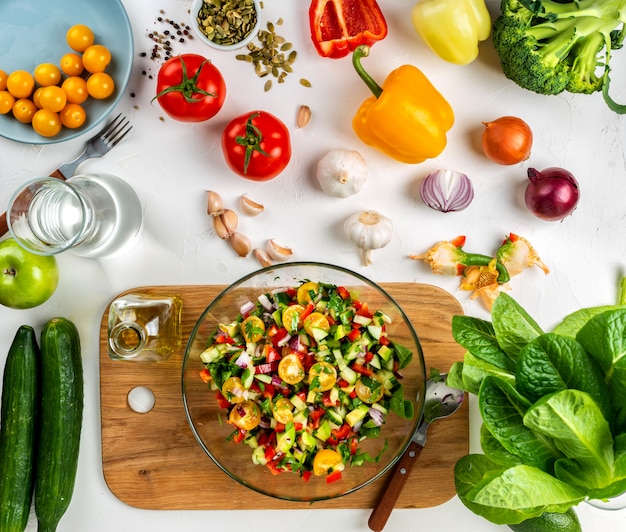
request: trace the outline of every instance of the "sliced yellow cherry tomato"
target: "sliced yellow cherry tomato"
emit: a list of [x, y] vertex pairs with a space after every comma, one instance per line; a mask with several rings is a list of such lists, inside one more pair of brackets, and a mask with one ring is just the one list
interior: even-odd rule
[[340, 453], [332, 449], [325, 448], [327, 449], [322, 449], [317, 452], [313, 460], [313, 473], [317, 476], [325, 475], [334, 471], [340, 471], [344, 469], [344, 465]]
[[306, 309], [301, 305], [296, 304], [285, 307], [282, 313], [281, 318], [283, 326], [291, 335], [301, 329], [303, 324], [302, 320], [300, 316], [304, 311]]
[[363, 376], [356, 382], [354, 390], [358, 397], [360, 399], [364, 402], [370, 404], [377, 402], [382, 398], [384, 391], [384, 386], [382, 380], [375, 374], [368, 376]]
[[31, 123], [34, 115], [37, 109], [33, 101], [27, 98], [20, 98], [14, 102], [12, 109], [13, 114], [15, 118], [19, 121], [23, 123]]
[[6, 90], [7, 80], [8, 75], [5, 71], [0, 69], [0, 91], [4, 91]]
[[32, 121], [32, 128], [40, 135], [46, 137], [53, 137], [59, 133], [62, 127], [62, 123], [58, 114], [45, 109], [38, 109], [34, 115]]
[[223, 383], [221, 391], [222, 395], [230, 402], [234, 404], [242, 403], [245, 399], [244, 395], [245, 389], [241, 380], [239, 377], [234, 376], [230, 377]]
[[323, 392], [332, 389], [337, 380], [337, 375], [335, 367], [327, 362], [321, 361], [314, 364], [309, 371], [309, 390], [316, 392]]
[[313, 312], [304, 319], [303, 326], [304, 330], [311, 336], [319, 340], [316, 334], [316, 329], [323, 331], [327, 333], [330, 331], [330, 324], [326, 316], [319, 312]]
[[82, 62], [84, 69], [93, 74], [94, 73], [103, 72], [109, 64], [111, 60], [111, 53], [105, 46], [98, 44], [93, 44], [84, 50], [82, 57]]
[[81, 127], [84, 123], [86, 119], [86, 113], [84, 109], [80, 104], [72, 103], [68, 103], [59, 114], [62, 124], [69, 129], [75, 129]]
[[55, 64], [49, 63], [42, 63], [35, 68], [34, 73], [34, 79], [39, 85], [44, 87], [54, 85], [58, 85], [61, 80], [61, 72], [59, 68]]
[[62, 84], [61, 87], [66, 94], [67, 100], [70, 103], [81, 104], [85, 102], [89, 96], [87, 88], [87, 81], [83, 78], [79, 76], [70, 76], [65, 79]]
[[0, 93], [0, 114], [5, 114], [9, 113], [12, 109], [13, 105], [15, 102], [15, 98], [12, 94], [5, 90], [1, 90]]
[[84, 52], [89, 46], [93, 45], [95, 38], [93, 31], [87, 26], [83, 24], [77, 24], [68, 29], [66, 36], [66, 40], [70, 48], [78, 52]]
[[90, 96], [96, 99], [105, 99], [113, 94], [115, 87], [114, 81], [110, 75], [104, 72], [99, 72], [91, 75], [87, 80], [87, 90]]
[[57, 113], [63, 110], [67, 102], [67, 98], [65, 93], [61, 87], [57, 86], [48, 86], [43, 88], [39, 96], [39, 103], [42, 108]]
[[232, 408], [232, 409], [229, 415], [229, 422], [239, 428], [245, 430], [251, 430], [257, 427], [261, 420], [261, 414], [258, 405], [253, 400], [246, 400]]
[[16, 99], [27, 98], [31, 95], [34, 88], [35, 81], [31, 74], [24, 70], [17, 70], [10, 73], [7, 78], [7, 89]]
[[241, 331], [247, 343], [255, 343], [262, 339], [264, 334], [265, 329], [265, 325], [261, 318], [257, 317], [259, 316], [252, 315], [243, 320], [241, 324]]
[[304, 283], [298, 287], [297, 292], [296, 299], [299, 304], [304, 305], [313, 300], [315, 296], [319, 293], [319, 284], [312, 281]]
[[280, 398], [272, 404], [272, 409], [273, 417], [280, 423], [285, 424], [289, 423], [293, 421], [293, 403], [287, 398]]
[[75, 53], [68, 53], [63, 55], [60, 61], [60, 65], [62, 72], [68, 76], [77, 76], [81, 74], [84, 69], [81, 57]]
[[300, 359], [295, 353], [290, 353], [282, 357], [278, 365], [278, 373], [280, 378], [287, 384], [294, 385], [302, 381], [305, 377], [305, 373], [304, 368]]

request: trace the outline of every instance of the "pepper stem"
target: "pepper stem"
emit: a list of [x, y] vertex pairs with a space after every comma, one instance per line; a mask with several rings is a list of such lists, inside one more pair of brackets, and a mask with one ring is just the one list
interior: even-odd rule
[[354, 51], [352, 57], [352, 62], [355, 69], [358, 74], [372, 92], [376, 98], [379, 98], [383, 91], [380, 86], [365, 70], [361, 64], [361, 58], [369, 56], [370, 47], [366, 45], [359, 45]]

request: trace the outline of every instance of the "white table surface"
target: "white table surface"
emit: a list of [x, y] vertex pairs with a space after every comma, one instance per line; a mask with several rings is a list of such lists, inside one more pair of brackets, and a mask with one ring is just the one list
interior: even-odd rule
[[[254, 530], [268, 526], [310, 532], [322, 529], [349, 532], [366, 530], [369, 510], [218, 511], [153, 511], [131, 508], [112, 495], [103, 478], [101, 457], [98, 348], [100, 319], [108, 302], [122, 290], [149, 284], [227, 284], [259, 267], [254, 257], [238, 258], [226, 243], [215, 236], [205, 210], [207, 188], [221, 193], [226, 206], [238, 210], [238, 199], [244, 192], [267, 207], [260, 217], [240, 216], [240, 228], [259, 248], [271, 237], [293, 248], [294, 259], [330, 262], [355, 270], [379, 282], [390, 281], [432, 283], [457, 296], [467, 315], [489, 317], [480, 304], [458, 290], [458, 278], [438, 276], [406, 256], [427, 250], [437, 242], [466, 234], [468, 251], [492, 254], [509, 231], [528, 238], [552, 271], [548, 276], [532, 268], [512, 280], [510, 292], [546, 330], [580, 307], [614, 302], [626, 255], [626, 214], [625, 121], [606, 107], [600, 94], [544, 97], [522, 90], [503, 76], [490, 40], [482, 44], [480, 58], [464, 67], [443, 62], [425, 47], [413, 30], [408, 15], [414, 0], [379, 0], [389, 24], [389, 35], [362, 63], [380, 83], [393, 68], [409, 62], [420, 67], [451, 103], [457, 116], [445, 152], [438, 158], [413, 166], [395, 162], [360, 143], [351, 130], [351, 117], [369, 92], [353, 70], [349, 59], [332, 60], [319, 57], [310, 43], [305, 0], [265, 0], [264, 16], [270, 20], [285, 19], [278, 32], [292, 42], [299, 55], [287, 82], [266, 92], [250, 65], [235, 60], [233, 54], [212, 52], [196, 40], [174, 45], [174, 53], [198, 52], [210, 57], [223, 74], [229, 90], [224, 108], [214, 119], [202, 124], [178, 123], [165, 117], [158, 104], [151, 104], [159, 63], [139, 55], [152, 49], [147, 34], [154, 28], [159, 9], [175, 21], [188, 21], [190, 1], [123, 0], [133, 27], [135, 42], [135, 67], [127, 92], [118, 107], [135, 125], [131, 136], [103, 158], [86, 161], [79, 170], [85, 173], [103, 171], [120, 175], [135, 188], [143, 204], [146, 226], [141, 240], [129, 255], [96, 260], [64, 254], [58, 257], [61, 279], [55, 295], [42, 306], [24, 312], [0, 307], [0, 361], [3, 365], [12, 338], [21, 323], [39, 328], [49, 319], [59, 314], [75, 321], [82, 337], [85, 379], [85, 408], [78, 473], [73, 500], [58, 529], [62, 531]], [[218, 136], [229, 119], [259, 107], [280, 116], [292, 131], [293, 157], [288, 169], [273, 181], [257, 184], [231, 174], [223, 160]], [[565, 166], [580, 181], [581, 199], [575, 214], [560, 223], [539, 221], [523, 207], [527, 167]], [[26, 179], [47, 174], [80, 151], [85, 138], [46, 146], [24, 145], [0, 138], [0, 205], [6, 205], [11, 191]], [[535, 141], [530, 161], [509, 167], [488, 162], [479, 149], [482, 122], [506, 115], [522, 116], [533, 128]], [[366, 158], [371, 177], [360, 193], [347, 199], [330, 198], [320, 190], [313, 173], [320, 156], [334, 148], [356, 149]], [[474, 515], [455, 498], [438, 508], [394, 511], [385, 529], [392, 531], [420, 530], [489, 532], [502, 529]], [[416, 196], [416, 185], [429, 171], [447, 167], [467, 173], [473, 180], [477, 197], [464, 212], [444, 214], [427, 209]], [[375, 252], [373, 265], [361, 267], [357, 251], [343, 236], [342, 223], [347, 216], [362, 209], [375, 209], [394, 220], [394, 236], [389, 246]], [[584, 530], [618, 531], [626, 528], [626, 511], [608, 512], [581, 504], [578, 511]], [[614, 53], [614, 97], [626, 101], [626, 51]], [[296, 110], [302, 103], [310, 106], [314, 117], [305, 129], [295, 129]], [[471, 448], [476, 452], [479, 417], [472, 401]], [[313, 89], [297, 83], [302, 76], [312, 81]], [[489, 1], [491, 13], [498, 13], [498, 1]], [[32, 516], [27, 530], [37, 529]]]

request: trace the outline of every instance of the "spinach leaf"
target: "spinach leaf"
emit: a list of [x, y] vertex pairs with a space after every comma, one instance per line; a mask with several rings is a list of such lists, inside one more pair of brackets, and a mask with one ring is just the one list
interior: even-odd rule
[[480, 428], [480, 443], [484, 454], [494, 462], [505, 467], [509, 467], [521, 464], [522, 462], [520, 458], [506, 450], [498, 440], [494, 437], [485, 424], [482, 424]]
[[524, 416], [524, 423], [528, 428], [553, 440], [556, 446], [570, 461], [561, 461], [555, 468], [555, 475], [566, 482], [583, 487], [594, 488], [604, 487], [612, 483], [614, 462], [613, 439], [609, 425], [597, 404], [588, 393], [577, 390], [568, 389], [545, 396], [530, 407]]
[[577, 340], [596, 361], [604, 372], [616, 418], [616, 432], [623, 432], [626, 428], [626, 309], [615, 309], [596, 315], [582, 327], [577, 336]]
[[580, 309], [570, 314], [563, 319], [562, 322], [555, 327], [552, 332], [565, 336], [575, 338], [580, 329], [592, 318], [598, 314], [609, 310], [613, 310], [619, 308], [626, 308], [622, 305], [606, 305], [602, 306]]
[[455, 341], [475, 356], [497, 367], [512, 373], [515, 369], [515, 364], [502, 349], [498, 343], [492, 323], [478, 318], [460, 315], [457, 315], [452, 317], [452, 334]]
[[458, 461], [455, 467], [455, 484], [460, 500], [473, 512], [496, 524], [516, 524], [546, 512], [564, 512], [584, 499], [585, 495], [581, 490], [567, 484], [536, 468], [525, 465], [518, 465], [507, 469], [497, 465], [485, 455], [466, 455]]
[[598, 367], [594, 361], [576, 340], [552, 333], [548, 333], [538, 337], [521, 350], [518, 360], [516, 376], [517, 388], [519, 392], [532, 402], [539, 400], [542, 396], [558, 391], [568, 389], [575, 389], [587, 392], [597, 402], [606, 420], [612, 420], [613, 416], [608, 388]]
[[491, 314], [494, 329], [498, 343], [504, 352], [512, 359], [516, 361], [520, 352], [523, 347], [543, 332], [539, 325], [532, 318], [512, 297], [505, 293], [500, 293], [493, 303]]
[[521, 458], [524, 463], [541, 469], [547, 472], [552, 472], [554, 462], [562, 456], [551, 440], [533, 431], [524, 424], [524, 417], [527, 411], [531, 407], [531, 403], [525, 398], [511, 385], [495, 377], [489, 376], [484, 379], [479, 391], [478, 400], [479, 409], [484, 423], [492, 434], [507, 451]]
[[454, 382], [453, 386], [469, 392], [478, 395], [481, 384], [485, 377], [489, 375], [498, 377], [512, 385], [515, 385], [515, 377], [513, 373], [501, 369], [479, 358], [466, 351], [463, 363], [457, 363], [451, 369], [451, 373], [449, 372], [448, 380]]

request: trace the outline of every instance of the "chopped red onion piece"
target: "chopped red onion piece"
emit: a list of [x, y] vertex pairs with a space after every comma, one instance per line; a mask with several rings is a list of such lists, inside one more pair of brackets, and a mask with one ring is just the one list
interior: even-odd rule
[[250, 301], [248, 301], [240, 306], [240, 314], [244, 316], [255, 308], [255, 304]]
[[272, 311], [274, 308], [273, 304], [267, 296], [266, 294], [260, 294], [258, 298], [259, 303], [268, 311]]
[[287, 334], [285, 336], [278, 341], [276, 345], [279, 347], [283, 347], [283, 346], [287, 345], [291, 338], [291, 335]]
[[438, 170], [427, 175], [422, 182], [420, 188], [420, 195], [425, 204], [435, 210], [443, 212], [459, 211], [464, 209], [472, 202], [474, 195], [474, 191], [471, 181], [468, 176], [460, 172], [453, 170]]
[[381, 426], [383, 424], [384, 420], [384, 415], [381, 411], [373, 407], [369, 409], [368, 413], [372, 420], [377, 426]]
[[235, 360], [235, 364], [239, 367], [244, 369], [251, 365], [252, 361], [251, 357], [248, 352], [244, 351], [242, 351], [239, 357]]

